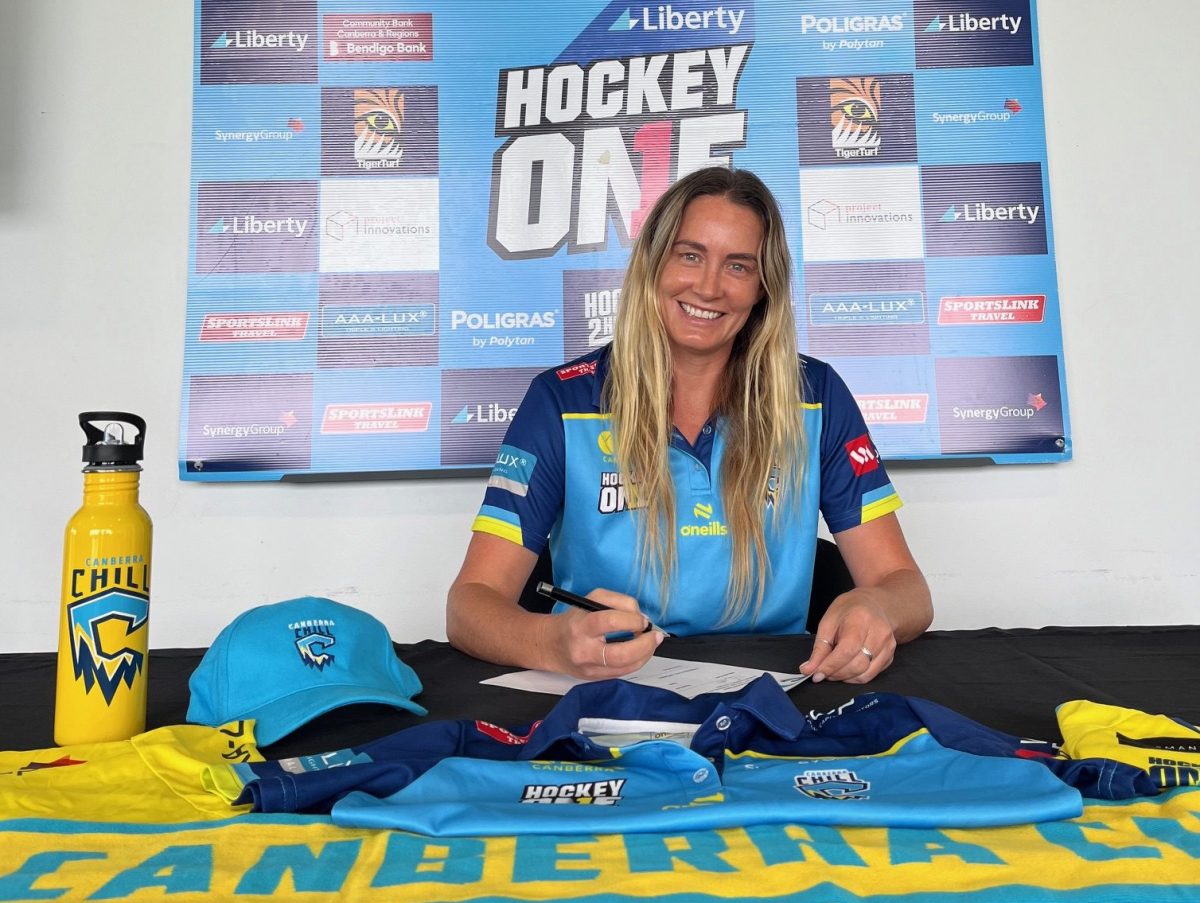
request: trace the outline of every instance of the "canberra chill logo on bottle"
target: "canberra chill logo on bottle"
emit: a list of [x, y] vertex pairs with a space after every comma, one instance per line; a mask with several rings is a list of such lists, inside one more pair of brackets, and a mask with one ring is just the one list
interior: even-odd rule
[[149, 563], [143, 554], [86, 559], [83, 568], [71, 569], [69, 591], [72, 600], [67, 607], [67, 619], [75, 680], [83, 680], [85, 694], [97, 685], [107, 705], [111, 705], [120, 685], [132, 688], [136, 677], [144, 671], [145, 655], [136, 648], [132, 638], [136, 632], [145, 628], [148, 616]]

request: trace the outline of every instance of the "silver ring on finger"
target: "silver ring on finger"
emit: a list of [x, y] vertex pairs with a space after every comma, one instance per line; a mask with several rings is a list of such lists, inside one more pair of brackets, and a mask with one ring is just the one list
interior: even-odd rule
[[864, 646], [859, 651], [867, 658], [869, 662], [873, 662], [874, 657], [874, 653]]
[[818, 636], [817, 641], [825, 644], [831, 648], [835, 645], [829, 640]]
[[602, 647], [601, 655], [602, 663], [603, 667], [607, 669], [608, 667], [606, 656], [607, 644], [606, 642]]

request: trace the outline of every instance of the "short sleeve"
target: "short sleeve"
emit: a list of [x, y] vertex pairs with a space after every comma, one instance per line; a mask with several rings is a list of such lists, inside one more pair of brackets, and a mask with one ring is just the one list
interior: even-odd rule
[[507, 431], [488, 481], [483, 503], [472, 525], [472, 530], [497, 535], [539, 554], [545, 545], [550, 531], [561, 514], [564, 495], [564, 443], [561, 408], [543, 373], [532, 382]]
[[811, 378], [810, 387], [821, 408], [820, 463], [820, 508], [829, 530], [835, 534], [860, 525], [898, 509], [902, 503], [892, 485], [857, 404], [842, 378], [827, 364], [807, 368]]

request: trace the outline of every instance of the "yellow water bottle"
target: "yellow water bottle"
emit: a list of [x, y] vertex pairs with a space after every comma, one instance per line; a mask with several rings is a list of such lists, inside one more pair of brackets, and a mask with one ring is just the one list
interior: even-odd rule
[[146, 428], [144, 419], [130, 413], [102, 411], [81, 413], [78, 418], [88, 440], [83, 447], [84, 503], [69, 521], [65, 531], [54, 731], [55, 744], [64, 745], [126, 739], [145, 730], [152, 523], [137, 499]]

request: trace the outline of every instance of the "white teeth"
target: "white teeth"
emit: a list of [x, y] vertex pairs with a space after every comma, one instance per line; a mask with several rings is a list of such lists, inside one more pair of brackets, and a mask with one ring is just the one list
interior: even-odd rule
[[715, 311], [708, 311], [694, 307], [680, 301], [680, 305], [686, 313], [690, 316], [702, 319], [708, 319], [710, 320], [718, 318], [721, 314]]

